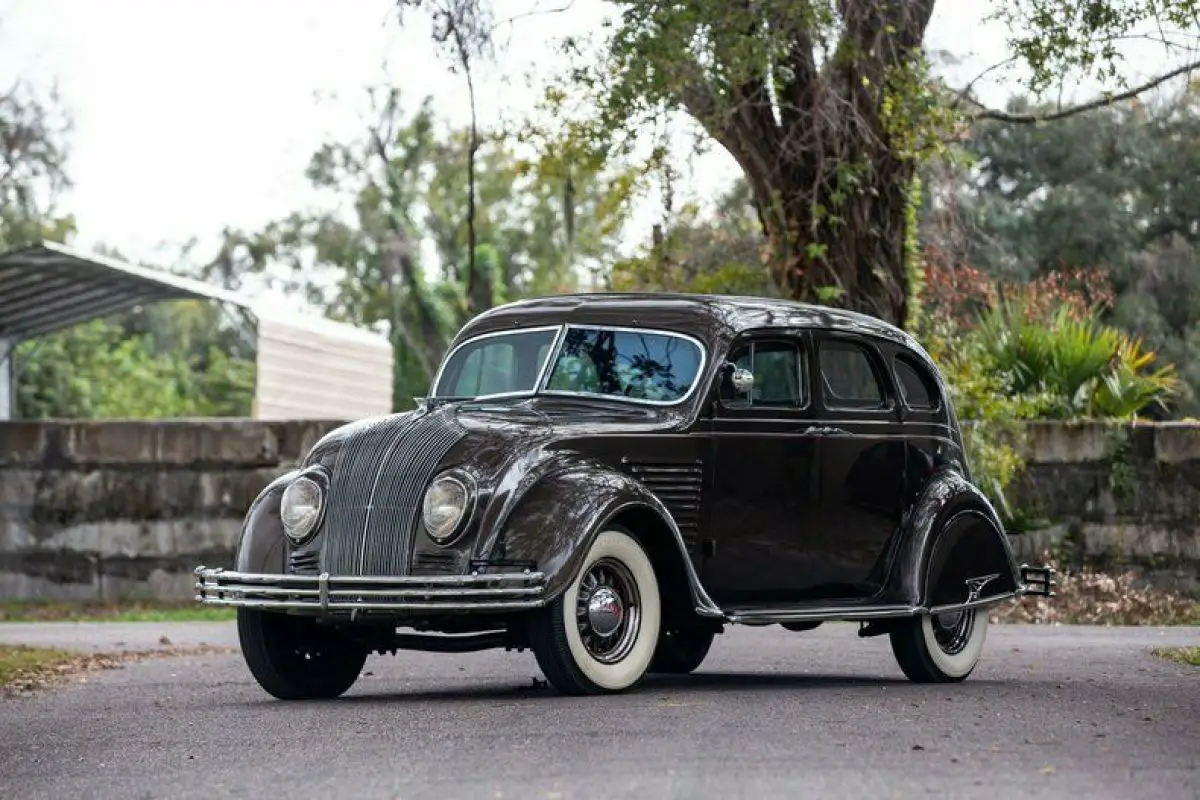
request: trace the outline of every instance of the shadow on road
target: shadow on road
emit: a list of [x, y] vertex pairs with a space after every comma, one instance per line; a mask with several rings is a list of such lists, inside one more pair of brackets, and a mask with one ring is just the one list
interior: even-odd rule
[[[917, 691], [928, 691], [938, 686], [916, 684], [902, 678], [862, 676], [764, 673], [703, 672], [681, 676], [648, 676], [638, 687], [623, 694], [591, 697], [572, 697], [559, 694], [541, 678], [533, 678], [529, 684], [515, 686], [484, 682], [477, 686], [457, 685], [443, 689], [422, 689], [411, 692], [371, 692], [360, 687], [356, 693], [325, 701], [301, 701], [301, 704], [325, 704], [344, 705], [386, 703], [471, 703], [488, 700], [569, 701], [594, 702], [639, 700], [658, 695], [665, 691], [686, 692], [691, 700], [700, 699], [709, 694], [794, 691], [817, 692], [828, 690], [866, 689], [873, 690], [907, 687]], [[954, 687], [959, 690], [965, 687], [990, 688], [1006, 682], [974, 679]], [[264, 698], [262, 704], [277, 704], [282, 707], [295, 705]]]

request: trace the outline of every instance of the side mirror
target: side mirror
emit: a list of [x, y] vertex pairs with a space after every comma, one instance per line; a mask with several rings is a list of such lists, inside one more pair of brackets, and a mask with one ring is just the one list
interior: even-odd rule
[[753, 389], [755, 381], [753, 373], [748, 370], [736, 367], [733, 363], [726, 362], [725, 369], [729, 371], [731, 385], [735, 392], [742, 395], [749, 395]]
[[754, 386], [755, 381], [753, 373], [748, 370], [742, 369], [735, 369], [731, 377], [731, 381], [735, 391], [741, 394], [750, 394]]

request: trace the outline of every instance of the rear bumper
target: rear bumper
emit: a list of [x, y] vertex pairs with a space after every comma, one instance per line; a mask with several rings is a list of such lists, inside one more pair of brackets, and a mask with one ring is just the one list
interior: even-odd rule
[[544, 606], [547, 580], [542, 572], [479, 574], [459, 576], [414, 576], [392, 577], [268, 574], [235, 572], [217, 568], [198, 567], [196, 571], [196, 600], [207, 605], [245, 607], [336, 616], [365, 612], [385, 613], [392, 612], [436, 613], [445, 612], [503, 612], [527, 610]]
[[1055, 595], [1055, 589], [1057, 585], [1056, 570], [1050, 566], [1036, 567], [1023, 564], [1020, 568], [1021, 587], [1018, 594], [1027, 595], [1051, 597]]

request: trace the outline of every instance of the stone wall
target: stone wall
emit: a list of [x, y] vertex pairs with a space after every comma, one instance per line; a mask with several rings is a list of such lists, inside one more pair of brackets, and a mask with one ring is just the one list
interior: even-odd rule
[[1200, 597], [1200, 423], [1152, 423], [1133, 425], [1039, 422], [1028, 426], [1025, 447], [1026, 469], [1010, 493], [1014, 508], [1044, 524], [1036, 530], [1011, 537], [1018, 555], [1032, 560], [1047, 550], [1077, 568], [1084, 565], [1107, 570], [1134, 570], [1149, 583]]
[[[142, 597], [185, 599], [192, 597], [192, 570], [197, 564], [228, 565], [245, 508], [268, 481], [296, 464], [311, 445], [339, 422], [272, 422], [245, 420], [0, 423], [0, 598], [112, 599]], [[1176, 424], [1120, 426], [1037, 423], [1030, 428], [1027, 444], [1028, 469], [1010, 495], [1015, 507], [1050, 523], [1041, 529], [1011, 537], [1018, 555], [1033, 562], [1047, 549], [1076, 564], [1138, 569], [1152, 582], [1200, 595], [1200, 425]]]
[[271, 422], [233, 419], [172, 421], [0, 423], [0, 598], [108, 599], [142, 597], [186, 599], [193, 595], [191, 571], [199, 564], [231, 566], [232, 549], [248, 504], [272, 478], [294, 466], [321, 436], [340, 422]]

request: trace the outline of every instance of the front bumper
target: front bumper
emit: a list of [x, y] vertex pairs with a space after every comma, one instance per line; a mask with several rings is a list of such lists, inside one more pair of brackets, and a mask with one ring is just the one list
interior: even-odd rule
[[1026, 595], [1051, 597], [1055, 596], [1055, 589], [1057, 585], [1056, 570], [1050, 566], [1036, 567], [1022, 564], [1020, 571], [1022, 586], [1019, 594]]
[[544, 606], [547, 578], [540, 572], [477, 574], [454, 576], [410, 576], [396, 577], [305, 575], [245, 573], [215, 568], [197, 567], [196, 572], [196, 600], [207, 605], [245, 607], [333, 616], [348, 615], [357, 612], [413, 612], [417, 613], [462, 612], [502, 612], [527, 610]]

